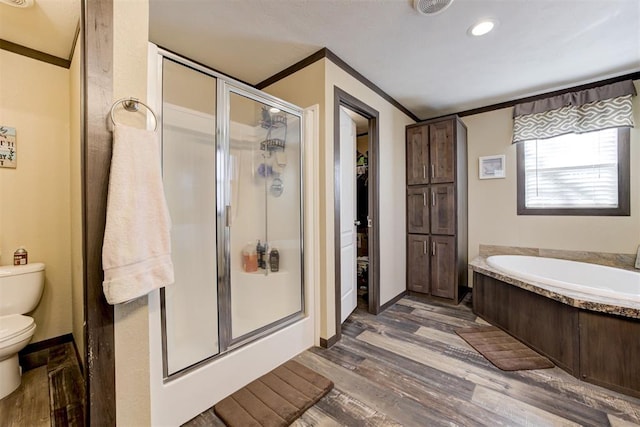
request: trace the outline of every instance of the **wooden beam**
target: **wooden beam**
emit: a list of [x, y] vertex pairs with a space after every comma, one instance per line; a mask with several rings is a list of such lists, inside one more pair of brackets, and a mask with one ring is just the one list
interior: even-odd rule
[[82, 139], [83, 161], [82, 169], [83, 215], [84, 290], [85, 336], [86, 425], [115, 426], [116, 415], [115, 394], [114, 312], [103, 296], [102, 287], [103, 276], [101, 256], [106, 214], [107, 189], [111, 155], [112, 137], [107, 127], [107, 117], [112, 103], [113, 71], [113, 0], [90, 1], [84, 0], [82, 4], [83, 94], [83, 128]]

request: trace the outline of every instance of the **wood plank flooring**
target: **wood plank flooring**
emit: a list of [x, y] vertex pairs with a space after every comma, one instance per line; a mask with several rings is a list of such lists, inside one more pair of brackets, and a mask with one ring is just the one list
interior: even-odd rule
[[[297, 427], [318, 426], [482, 426], [627, 426], [640, 425], [640, 400], [580, 381], [558, 368], [530, 371], [504, 372], [496, 368], [453, 332], [457, 328], [482, 323], [471, 311], [469, 297], [459, 307], [424, 301], [414, 297], [406, 297], [377, 317], [357, 309], [342, 326], [343, 339], [329, 349], [313, 348], [299, 355], [296, 360], [334, 381], [336, 387], [293, 424]], [[221, 426], [211, 409], [188, 422], [188, 426]]]
[[84, 426], [83, 402], [84, 398], [84, 381], [77, 361], [73, 344], [68, 342], [29, 354], [20, 361], [23, 369], [22, 382], [19, 388], [10, 395], [0, 401], [0, 427], [51, 426]]

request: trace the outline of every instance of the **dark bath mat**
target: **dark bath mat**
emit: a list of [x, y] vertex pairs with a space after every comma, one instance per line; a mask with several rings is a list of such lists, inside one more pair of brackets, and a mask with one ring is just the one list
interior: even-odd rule
[[214, 412], [228, 427], [275, 426], [288, 426], [334, 387], [333, 382], [312, 370], [295, 361], [291, 360], [283, 364], [224, 399], [214, 406]]
[[477, 327], [458, 329], [455, 332], [494, 365], [500, 369], [505, 371], [528, 370], [551, 368], [555, 366], [549, 359], [540, 355], [510, 335], [496, 327], [492, 326], [481, 326]]

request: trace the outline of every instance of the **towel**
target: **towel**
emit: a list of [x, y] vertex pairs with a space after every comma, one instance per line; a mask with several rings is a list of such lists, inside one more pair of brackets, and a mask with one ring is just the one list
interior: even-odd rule
[[108, 304], [115, 304], [129, 301], [144, 295], [153, 290], [174, 283], [174, 274], [170, 246], [170, 219], [163, 189], [160, 162], [160, 152], [156, 132], [115, 124], [114, 129], [114, 139], [108, 191], [107, 212], [102, 256], [104, 275], [103, 290]]

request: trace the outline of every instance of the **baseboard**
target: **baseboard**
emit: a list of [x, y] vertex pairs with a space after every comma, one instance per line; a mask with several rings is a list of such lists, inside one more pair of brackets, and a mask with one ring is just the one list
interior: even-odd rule
[[334, 335], [327, 340], [323, 338], [320, 338], [320, 346], [324, 348], [329, 348], [335, 344], [338, 340], [338, 336], [336, 335]]
[[408, 294], [407, 290], [403, 291], [395, 297], [393, 298], [389, 301], [381, 306], [380, 309], [377, 314], [381, 313], [396, 303]]
[[72, 333], [70, 333], [60, 336], [51, 338], [41, 341], [27, 345], [23, 350], [18, 353], [22, 356], [35, 352], [51, 347], [62, 344], [70, 342], [74, 342]]

